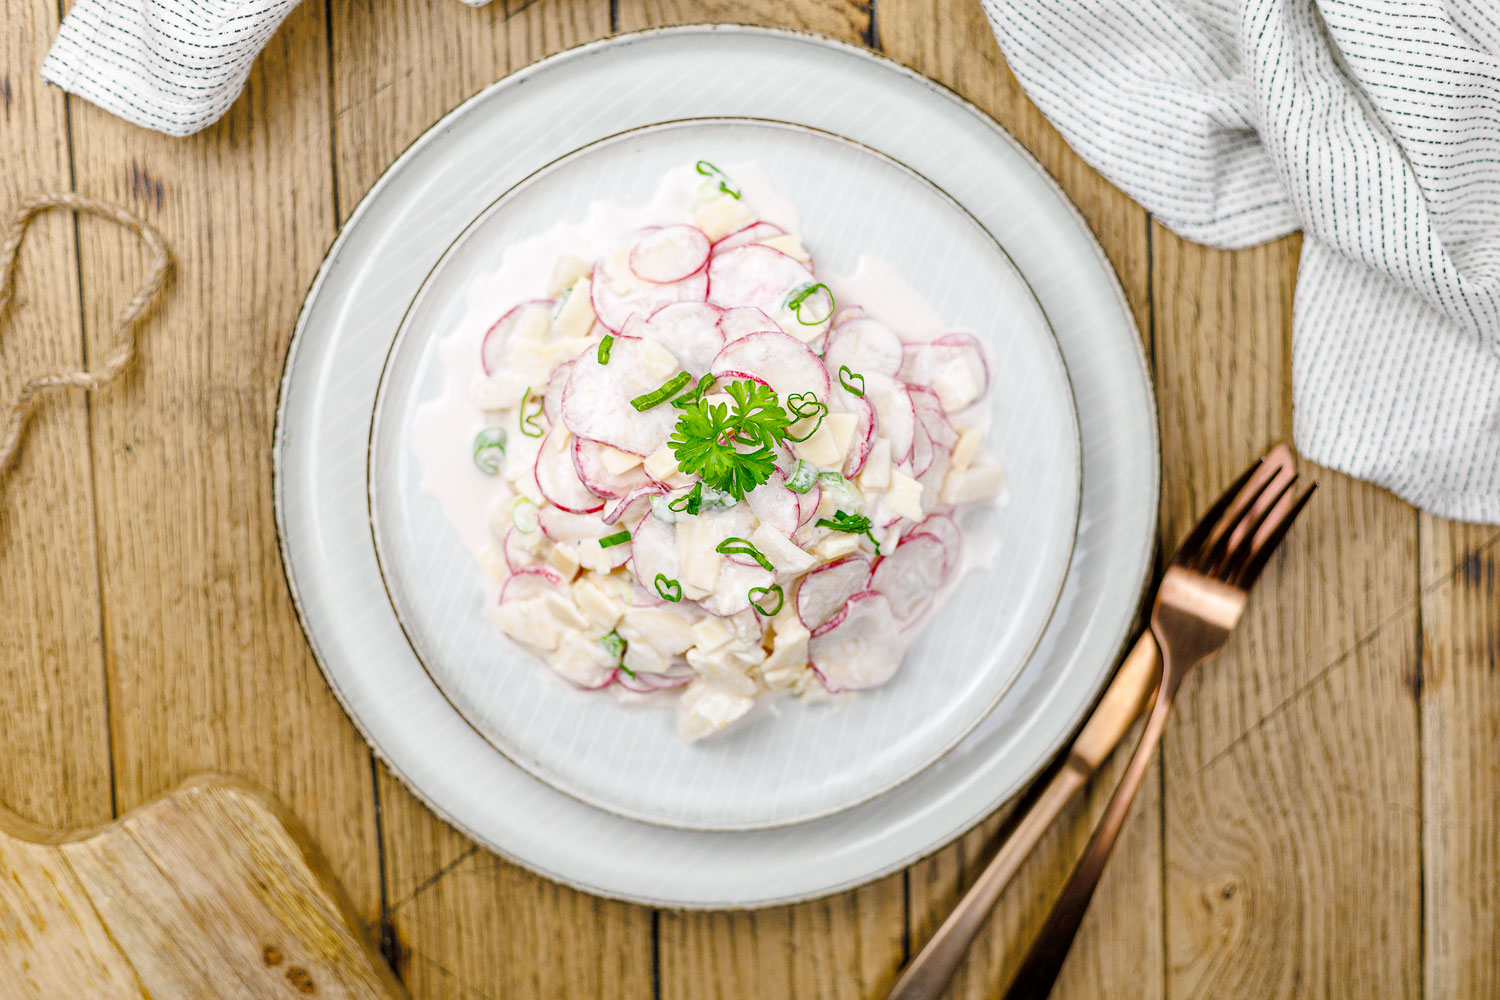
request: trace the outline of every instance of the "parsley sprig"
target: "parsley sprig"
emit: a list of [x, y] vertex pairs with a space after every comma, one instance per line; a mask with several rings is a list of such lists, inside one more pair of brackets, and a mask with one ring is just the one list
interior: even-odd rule
[[774, 391], [767, 386], [750, 380], [738, 380], [723, 387], [732, 403], [709, 403], [701, 398], [685, 407], [668, 442], [682, 471], [697, 476], [708, 486], [742, 501], [747, 493], [769, 480], [774, 468], [774, 449], [785, 438], [792, 419], [780, 404]]

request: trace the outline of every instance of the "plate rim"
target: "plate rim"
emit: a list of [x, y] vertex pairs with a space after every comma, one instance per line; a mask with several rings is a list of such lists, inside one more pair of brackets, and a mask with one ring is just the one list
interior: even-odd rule
[[[638, 125], [591, 140], [552, 159], [517, 180], [484, 206], [444, 247], [407, 304], [383, 359], [366, 438], [365, 494], [370, 533], [381, 583], [411, 653], [443, 698], [487, 744], [535, 779], [589, 806], [634, 821], [674, 829], [713, 833], [736, 833], [775, 829], [826, 818], [873, 800], [912, 779], [947, 756], [991, 714], [1022, 675], [1053, 622], [1076, 553], [1083, 484], [1083, 441], [1074, 385], [1053, 326], [1034, 289], [1003, 244], [967, 207], [940, 185], [898, 157], [836, 132], [805, 124], [755, 116], [693, 116]], [[513, 197], [563, 164], [590, 151], [634, 136], [683, 127], [719, 124], [762, 126], [813, 135], [854, 149], [899, 170], [929, 188], [971, 224], [996, 249], [1020, 284], [1042, 323], [1046, 352], [1065, 395], [1072, 456], [1068, 492], [1069, 512], [1063, 523], [1066, 540], [1058, 559], [1058, 568], [1032, 636], [1024, 643], [1009, 676], [979, 711], [916, 763], [871, 788], [839, 802], [767, 821], [692, 820], [637, 811], [580, 788], [490, 733], [474, 717], [476, 710], [448, 691], [414, 637], [394, 591], [383, 548], [375, 483], [377, 453], [398, 443], [377, 444], [377, 427], [388, 402], [387, 383], [394, 357], [413, 332], [409, 322], [430, 294], [437, 275], [464, 243]]]
[[[548, 865], [520, 857], [451, 814], [405, 774], [352, 709], [349, 697], [328, 669], [325, 653], [308, 625], [307, 611], [295, 578], [286, 529], [286, 487], [284, 471], [285, 418], [294, 363], [308, 323], [312, 303], [337, 264], [343, 244], [410, 154], [434, 140], [446, 120], [499, 90], [525, 80], [553, 64], [586, 56], [603, 47], [632, 45], [669, 35], [744, 34], [811, 42], [877, 66], [927, 90], [963, 111], [1029, 165], [1036, 177], [1056, 195], [1061, 208], [1108, 277], [1108, 286], [1123, 318], [1139, 329], [1115, 268], [1082, 213], [1030, 149], [969, 98], [886, 55], [836, 38], [803, 29], [730, 23], [695, 23], [648, 28], [604, 36], [559, 50], [490, 83], [442, 114], [390, 160], [337, 230], [306, 290], [284, 352], [272, 437], [272, 497], [283, 580], [310, 652], [344, 713], [369, 748], [406, 790], [442, 821], [497, 856], [559, 884], [606, 899], [683, 911], [749, 911], [825, 898], [876, 881], [932, 855], [966, 835], [1018, 793], [1069, 740], [1098, 698], [1083, 703], [1072, 713], [1058, 738], [1028, 767], [1032, 776], [1012, 785], [944, 830], [940, 839], [905, 852], [886, 863], [840, 881], [736, 903], [675, 899], [610, 889], [565, 874]], [[1146, 532], [1136, 550], [1137, 570], [1130, 579], [1131, 611], [1112, 628], [1105, 629], [1101, 643], [1108, 650], [1092, 683], [1100, 692], [1116, 666], [1139, 617], [1140, 601], [1151, 579], [1158, 540], [1155, 528]], [[1162, 479], [1160, 409], [1149, 361], [1138, 337], [1132, 337], [1130, 354], [1148, 401], [1150, 458], [1156, 473], [1151, 477], [1148, 507], [1159, 511]]]

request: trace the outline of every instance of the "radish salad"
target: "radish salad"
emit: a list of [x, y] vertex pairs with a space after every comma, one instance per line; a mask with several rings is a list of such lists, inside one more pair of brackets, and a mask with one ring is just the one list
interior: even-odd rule
[[777, 201], [735, 178], [758, 171], [699, 162], [671, 176], [652, 204], [546, 242], [548, 276], [505, 305], [468, 351], [472, 382], [464, 440], [417, 440], [420, 448], [462, 449], [484, 484], [488, 541], [478, 554], [494, 585], [491, 613], [501, 630], [578, 688], [616, 691], [632, 702], [658, 691], [677, 699], [679, 736], [694, 741], [740, 720], [763, 698], [786, 691], [810, 700], [882, 685], [894, 675], [941, 587], [958, 569], [965, 542], [956, 515], [964, 506], [992, 502], [1003, 488], [1002, 470], [984, 451], [987, 363], [978, 338], [960, 331], [921, 336], [834, 294], [840, 282], [822, 277], [787, 212], [756, 211]]

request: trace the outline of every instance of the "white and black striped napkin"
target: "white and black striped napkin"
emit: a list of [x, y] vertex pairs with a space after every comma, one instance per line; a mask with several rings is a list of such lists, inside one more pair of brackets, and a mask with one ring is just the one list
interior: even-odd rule
[[[1293, 373], [1296, 441], [1307, 458], [1381, 484], [1434, 513], [1500, 523], [1500, 11], [1494, 0], [982, 0], [1010, 66], [1034, 100], [1086, 159], [1179, 234], [1214, 246], [1242, 247], [1305, 228], [1294, 315]], [[254, 57], [297, 0], [76, 0], [42, 69], [44, 78], [133, 122], [178, 136], [214, 122], [238, 96]]]

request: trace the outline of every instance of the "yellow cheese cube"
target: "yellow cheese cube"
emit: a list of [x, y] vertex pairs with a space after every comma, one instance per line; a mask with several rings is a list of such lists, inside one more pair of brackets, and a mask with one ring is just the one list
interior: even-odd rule
[[591, 300], [591, 282], [587, 276], [578, 278], [569, 291], [566, 299], [552, 324], [552, 331], [555, 336], [561, 338], [577, 338], [586, 336], [595, 323], [595, 315]]
[[831, 561], [852, 554], [858, 550], [861, 536], [844, 532], [830, 532], [828, 536], [811, 546], [811, 551], [823, 561]]
[[943, 503], [954, 504], [976, 503], [993, 500], [1000, 491], [1004, 483], [1003, 469], [996, 463], [986, 460], [966, 470], [952, 469], [945, 478], [940, 494]]
[[607, 632], [614, 628], [620, 621], [625, 609], [624, 604], [607, 593], [591, 575], [576, 582], [571, 588], [574, 602], [585, 617], [602, 632]]
[[921, 521], [925, 515], [921, 504], [923, 484], [898, 469], [892, 469], [891, 474], [891, 486], [882, 501], [891, 512], [914, 521]]
[[740, 200], [722, 194], [702, 203], [695, 212], [695, 219], [699, 227], [711, 241], [716, 241], [748, 225], [755, 220], [754, 213]]
[[775, 249], [805, 264], [811, 262], [811, 256], [804, 246], [802, 241], [798, 235], [788, 233], [757, 241], [763, 245]]
[[670, 447], [662, 446], [645, 459], [643, 464], [646, 473], [659, 482], [669, 482], [671, 478], [680, 474], [680, 469], [675, 455]]
[[843, 455], [829, 426], [830, 420], [825, 418], [823, 424], [805, 441], [793, 443], [792, 448], [796, 456], [818, 467], [835, 467], [842, 461]]
[[600, 448], [600, 460], [606, 470], [613, 475], [622, 475], [637, 466], [642, 464], [644, 458], [605, 445]]
[[861, 491], [867, 494], [883, 491], [890, 486], [891, 460], [891, 446], [889, 438], [877, 438], [857, 479], [857, 483]]
[[969, 468], [983, 443], [984, 435], [978, 428], [968, 427], [961, 432], [952, 452], [951, 459], [951, 469], [965, 470]]

